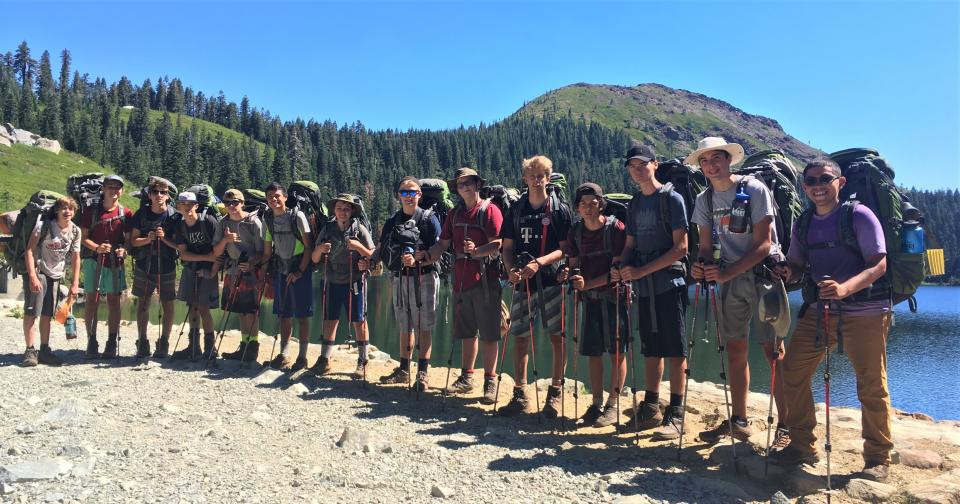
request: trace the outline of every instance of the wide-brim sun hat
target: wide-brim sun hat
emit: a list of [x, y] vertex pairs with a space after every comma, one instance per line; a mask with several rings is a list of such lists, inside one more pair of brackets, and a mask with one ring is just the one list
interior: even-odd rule
[[785, 338], [789, 331], [791, 324], [791, 316], [788, 298], [782, 281], [778, 280], [763, 280], [758, 283], [758, 289], [761, 293], [758, 309], [759, 320], [769, 323], [773, 326], [776, 336], [780, 338]]
[[353, 214], [355, 214], [360, 210], [360, 206], [356, 203], [352, 194], [346, 193], [340, 193], [336, 197], [329, 199], [326, 205], [327, 207], [332, 214], [335, 208], [336, 202], [341, 201], [351, 204]]
[[706, 152], [716, 150], [721, 150], [730, 154], [731, 161], [730, 165], [733, 166], [743, 161], [744, 157], [744, 148], [739, 144], [727, 142], [723, 137], [706, 137], [698, 142], [698, 148], [686, 157], [684, 163], [691, 166], [699, 166], [699, 159], [700, 155]]
[[486, 180], [479, 176], [478, 172], [472, 168], [464, 167], [456, 170], [454, 177], [448, 180], [447, 182], [449, 189], [456, 194], [457, 188], [457, 183], [460, 178], [467, 177], [475, 177], [479, 182], [481, 186], [486, 184]]

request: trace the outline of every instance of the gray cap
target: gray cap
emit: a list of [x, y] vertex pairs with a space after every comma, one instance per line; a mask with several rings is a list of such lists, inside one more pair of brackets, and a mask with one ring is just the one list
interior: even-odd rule
[[123, 179], [123, 178], [118, 175], [110, 175], [104, 178], [104, 185], [108, 182], [117, 182], [122, 186], [126, 185]]
[[179, 193], [178, 198], [178, 202], [188, 202], [197, 203], [197, 197], [195, 193], [186, 191]]

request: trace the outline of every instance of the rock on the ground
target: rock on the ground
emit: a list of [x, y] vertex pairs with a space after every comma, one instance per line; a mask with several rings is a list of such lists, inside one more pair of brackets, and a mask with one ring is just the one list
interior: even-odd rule
[[84, 418], [92, 412], [89, 404], [82, 399], [74, 398], [65, 398], [44, 415], [43, 420], [47, 422], [73, 424], [81, 422]]
[[28, 461], [0, 468], [0, 481], [12, 483], [52, 479], [69, 472], [73, 465], [72, 463], [60, 457], [53, 458], [47, 457], [34, 460]]
[[930, 450], [923, 450], [903, 449], [896, 452], [898, 454], [896, 462], [905, 466], [923, 469], [929, 469], [940, 468], [943, 464], [943, 457], [939, 454]]
[[251, 382], [257, 385], [271, 385], [286, 378], [285, 372], [267, 367], [269, 368], [266, 368], [253, 378], [252, 377]]
[[904, 490], [904, 494], [908, 502], [922, 504], [928, 504], [953, 503], [960, 502], [960, 468], [941, 475], [940, 477], [920, 481], [909, 485]]
[[454, 496], [455, 494], [454, 490], [443, 486], [433, 485], [431, 489], [431, 496], [438, 498], [449, 498]]
[[896, 487], [891, 485], [870, 480], [862, 479], [851, 479], [845, 489], [846, 493], [853, 498], [869, 502], [874, 502], [885, 501], [896, 491]]
[[770, 500], [770, 504], [791, 504], [791, 500], [784, 494], [780, 491], [778, 491], [772, 495]]
[[352, 451], [368, 453], [380, 451], [384, 453], [386, 447], [378, 440], [373, 437], [369, 431], [362, 431], [354, 427], [347, 427], [343, 430], [339, 439], [335, 445], [348, 451]]

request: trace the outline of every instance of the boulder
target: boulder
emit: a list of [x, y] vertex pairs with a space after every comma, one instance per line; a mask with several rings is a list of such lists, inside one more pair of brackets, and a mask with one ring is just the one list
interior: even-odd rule
[[941, 468], [943, 464], [943, 457], [939, 454], [930, 450], [920, 450], [904, 449], [902, 450], [897, 450], [898, 458], [898, 463], [910, 467], [925, 469]]
[[928, 479], [911, 484], [904, 489], [905, 498], [906, 502], [928, 504], [951, 503], [960, 502], [960, 469], [954, 470], [932, 479]]
[[46, 150], [55, 154], [59, 154], [62, 149], [59, 141], [43, 138], [39, 138], [36, 142], [35, 146], [42, 149]]
[[869, 502], [879, 502], [887, 500], [897, 489], [891, 485], [864, 479], [851, 479], [845, 489], [846, 493], [853, 498]]
[[57, 457], [53, 458], [45, 457], [39, 459], [23, 462], [13, 465], [0, 468], [0, 481], [11, 483], [52, 479], [69, 472], [74, 465], [62, 457]]

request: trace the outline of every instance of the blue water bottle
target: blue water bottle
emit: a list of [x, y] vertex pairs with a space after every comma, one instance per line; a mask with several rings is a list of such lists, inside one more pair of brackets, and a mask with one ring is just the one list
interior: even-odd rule
[[904, 223], [901, 234], [903, 252], [908, 253], [917, 254], [925, 252], [925, 239], [924, 230], [919, 221], [909, 221]]
[[746, 192], [746, 188], [745, 184], [741, 184], [732, 204], [730, 211], [730, 219], [727, 230], [731, 233], [746, 233], [748, 230], [750, 215], [749, 216], [750, 195]]
[[72, 312], [68, 314], [68, 315], [64, 324], [66, 340], [75, 339], [77, 338], [76, 320]]

